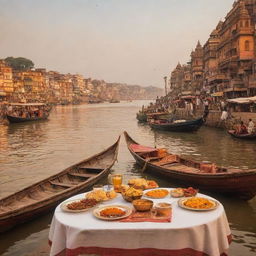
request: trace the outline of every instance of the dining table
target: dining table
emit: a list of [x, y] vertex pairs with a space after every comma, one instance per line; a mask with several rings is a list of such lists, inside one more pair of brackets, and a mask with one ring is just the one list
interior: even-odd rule
[[[127, 222], [120, 220], [105, 221], [99, 218], [94, 215], [95, 208], [82, 212], [66, 212], [62, 207], [67, 201], [85, 198], [86, 193], [82, 193], [74, 196], [68, 199], [57, 206], [54, 213], [50, 227], [49, 235], [50, 253], [51, 256], [60, 256], [65, 255], [69, 256], [84, 255], [119, 256], [223, 256], [227, 256], [229, 247], [231, 242], [231, 233], [230, 229], [223, 205], [215, 199], [204, 194], [198, 193], [197, 196], [209, 199], [215, 201], [217, 208], [204, 211], [190, 210], [180, 206], [179, 202], [180, 198], [174, 198], [169, 195], [161, 199], [151, 199], [155, 204], [161, 202], [170, 203], [172, 206], [172, 213], [169, 221], [159, 222], [153, 222], [149, 220], [143, 220], [140, 222]], [[120, 193], [114, 199], [101, 203], [100, 206], [109, 205], [123, 205], [133, 208], [132, 204], [124, 200]], [[173, 188], [165, 188], [170, 191]]]

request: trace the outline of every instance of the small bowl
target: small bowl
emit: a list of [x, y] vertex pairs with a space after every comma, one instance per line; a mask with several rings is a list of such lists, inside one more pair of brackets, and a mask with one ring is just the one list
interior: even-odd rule
[[132, 202], [134, 207], [137, 211], [142, 211], [142, 212], [146, 211], [150, 211], [151, 210], [153, 206], [153, 202], [152, 200], [144, 199], [139, 199], [135, 200]]
[[141, 198], [142, 196], [142, 194], [138, 196], [126, 196], [123, 192], [122, 195], [123, 199], [129, 202], [133, 202], [133, 201]]

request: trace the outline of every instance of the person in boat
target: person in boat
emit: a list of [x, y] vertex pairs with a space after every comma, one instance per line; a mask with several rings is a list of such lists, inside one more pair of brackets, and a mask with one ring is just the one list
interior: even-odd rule
[[249, 119], [248, 128], [248, 133], [251, 134], [255, 132], [255, 125], [253, 121], [251, 120], [253, 119]]
[[239, 126], [237, 130], [236, 129], [236, 134], [247, 134], [248, 133], [247, 128], [243, 121], [241, 121]]

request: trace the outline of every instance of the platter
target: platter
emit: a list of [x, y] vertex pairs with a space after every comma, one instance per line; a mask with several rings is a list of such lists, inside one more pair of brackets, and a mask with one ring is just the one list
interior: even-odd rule
[[169, 191], [166, 189], [162, 189], [158, 188], [160, 189], [155, 189], [149, 190], [145, 192], [144, 192], [143, 196], [147, 197], [148, 198], [159, 199], [164, 198], [169, 195]]
[[88, 199], [94, 199], [100, 202], [101, 201], [108, 201], [112, 200], [117, 197], [117, 193], [113, 190], [108, 191], [102, 190], [98, 190], [96, 191], [92, 191], [85, 194], [85, 197]]
[[97, 205], [87, 207], [83, 209], [70, 209], [69, 210], [68, 205], [72, 203], [76, 203], [81, 202], [79, 201], [86, 199], [84, 198], [79, 198], [81, 199], [71, 200], [67, 201], [61, 204], [60, 207], [63, 211], [67, 212], [76, 213], [85, 212], [95, 207]]
[[211, 205], [207, 208], [198, 208], [190, 207], [186, 205], [185, 205], [188, 200], [190, 200], [194, 198], [195, 197], [192, 197], [188, 198], [183, 198], [179, 199], [178, 204], [180, 207], [188, 210], [197, 211], [208, 211], [216, 209], [219, 205], [219, 203], [217, 201], [206, 198], [199, 198], [202, 199], [206, 199]]
[[[102, 206], [95, 209], [94, 208], [93, 215], [97, 218], [102, 220], [106, 220], [109, 221], [121, 219], [129, 216], [132, 212], [132, 208], [128, 206], [122, 205], [109, 205], [107, 206]], [[106, 217], [101, 215], [102, 210], [110, 209], [113, 208], [117, 208], [125, 212], [124, 215], [116, 217], [112, 216]]]

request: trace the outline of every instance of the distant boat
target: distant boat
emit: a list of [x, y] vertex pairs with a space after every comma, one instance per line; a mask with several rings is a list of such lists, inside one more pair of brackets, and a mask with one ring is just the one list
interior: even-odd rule
[[49, 116], [51, 108], [50, 108], [44, 103], [12, 103], [8, 104], [15, 108], [18, 108], [20, 112], [21, 111], [25, 111], [23, 112], [29, 111], [26, 109], [32, 107], [37, 108], [49, 108], [47, 109], [48, 110], [44, 109], [43, 112], [42, 116], [23, 117], [10, 114], [11, 113], [7, 113], [6, 116], [9, 122], [12, 123], [20, 123], [32, 121], [46, 120]]
[[100, 100], [89, 100], [88, 103], [91, 104], [95, 104], [102, 103], [104, 101]]
[[162, 130], [176, 132], [190, 132], [198, 130], [203, 124], [204, 123], [204, 119], [201, 117], [193, 120], [176, 120], [171, 122], [167, 120], [156, 120], [154, 119], [149, 122], [150, 127], [157, 130]]
[[120, 100], [114, 99], [112, 99], [108, 102], [113, 103], [120, 103]]
[[69, 167], [63, 171], [51, 176], [7, 197], [0, 199], [0, 232], [3, 232], [17, 225], [35, 218], [44, 213], [48, 213], [50, 209], [54, 208], [58, 203], [71, 196], [82, 192], [89, 188], [101, 179], [109, 174], [110, 170], [117, 158], [120, 136], [119, 136], [118, 140], [111, 146], [105, 150], [91, 157]]
[[145, 122], [143, 123], [147, 122], [147, 114], [143, 112], [138, 112], [136, 115], [137, 120], [140, 122]]
[[182, 184], [186, 186], [193, 186], [197, 188], [238, 197], [248, 201], [256, 195], [256, 169], [245, 170], [241, 169], [228, 168], [218, 167], [209, 162], [198, 162], [165, 152], [165, 154], [160, 156], [161, 150], [151, 147], [146, 147], [139, 144], [130, 137], [127, 132], [124, 132], [125, 137], [128, 149], [138, 164], [142, 167], [142, 171], [148, 171], [155, 175], [165, 177], [172, 182], [176, 181], [178, 184]]
[[29, 118], [15, 117], [17, 116], [6, 115], [7, 118], [10, 123], [19, 123], [33, 121], [46, 120], [48, 118], [49, 114], [45, 115], [43, 116], [45, 117], [39, 117]]
[[171, 118], [173, 115], [171, 113], [167, 112], [162, 112], [150, 113], [139, 111], [136, 115], [137, 120], [140, 122], [148, 122], [148, 120], [156, 118], [157, 119], [161, 120], [165, 120]]
[[250, 134], [249, 133], [245, 134], [237, 134], [236, 135], [235, 130], [228, 130], [228, 134], [229, 134], [233, 137], [240, 139], [248, 140], [252, 140], [256, 139], [256, 133]]

